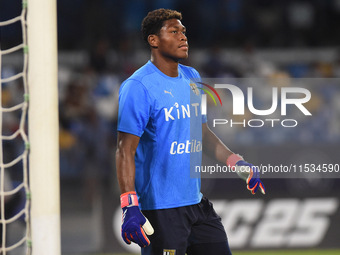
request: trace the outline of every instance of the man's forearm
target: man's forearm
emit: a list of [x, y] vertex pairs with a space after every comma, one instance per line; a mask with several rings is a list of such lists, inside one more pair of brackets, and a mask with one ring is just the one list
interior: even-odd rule
[[117, 149], [116, 156], [116, 162], [117, 174], [118, 182], [121, 193], [122, 194], [126, 192], [127, 192], [135, 190], [135, 165], [134, 158], [130, 155], [125, 155], [128, 153], [124, 153], [121, 149]]
[[217, 161], [220, 163], [225, 164], [229, 156], [233, 154], [233, 153], [206, 125], [203, 129], [204, 134], [203, 137], [203, 150], [204, 154]]
[[118, 183], [122, 194], [131, 191], [135, 191], [135, 155], [139, 140], [139, 137], [126, 133], [118, 132], [118, 141], [116, 153], [116, 164]]

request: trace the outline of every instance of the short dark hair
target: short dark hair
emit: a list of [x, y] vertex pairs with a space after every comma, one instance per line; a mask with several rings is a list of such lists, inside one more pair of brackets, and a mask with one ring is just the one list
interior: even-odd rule
[[182, 20], [182, 14], [179, 12], [174, 10], [166, 9], [161, 8], [153, 11], [149, 12], [147, 16], [143, 19], [142, 24], [142, 37], [145, 43], [148, 45], [148, 36], [152, 34], [158, 35], [160, 34], [160, 30], [163, 26], [163, 24], [166, 20], [175, 19]]

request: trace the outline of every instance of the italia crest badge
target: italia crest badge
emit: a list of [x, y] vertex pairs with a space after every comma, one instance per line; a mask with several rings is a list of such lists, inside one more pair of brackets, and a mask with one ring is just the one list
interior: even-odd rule
[[200, 94], [199, 91], [199, 90], [196, 84], [195, 83], [191, 83], [189, 84], [192, 90], [195, 94], [196, 95], [198, 96]]

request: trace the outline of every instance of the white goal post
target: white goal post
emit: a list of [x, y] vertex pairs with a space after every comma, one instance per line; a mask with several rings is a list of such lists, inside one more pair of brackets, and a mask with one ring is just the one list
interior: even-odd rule
[[58, 97], [57, 68], [57, 33], [56, 0], [28, 0], [27, 17], [28, 51], [29, 60], [28, 69], [29, 103], [29, 137], [30, 143], [29, 172], [31, 195], [31, 219], [32, 255], [61, 255], [60, 218], [59, 152]]

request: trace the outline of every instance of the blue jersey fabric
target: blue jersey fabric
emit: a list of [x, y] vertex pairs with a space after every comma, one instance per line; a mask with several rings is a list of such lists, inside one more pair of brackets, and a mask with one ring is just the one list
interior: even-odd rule
[[201, 90], [190, 86], [190, 78], [201, 78], [195, 69], [179, 64], [178, 69], [179, 77], [170, 77], [161, 72], [154, 64], [149, 61], [139, 69], [120, 86], [119, 97], [118, 131], [129, 133], [140, 137], [135, 157], [136, 174], [135, 179], [135, 188], [138, 196], [141, 210], [147, 210], [173, 208], [200, 203], [202, 196], [200, 192], [201, 182], [200, 178], [190, 178], [190, 170], [194, 171], [195, 166], [200, 166], [202, 158], [202, 123], [206, 123], [206, 116], [201, 114]]

